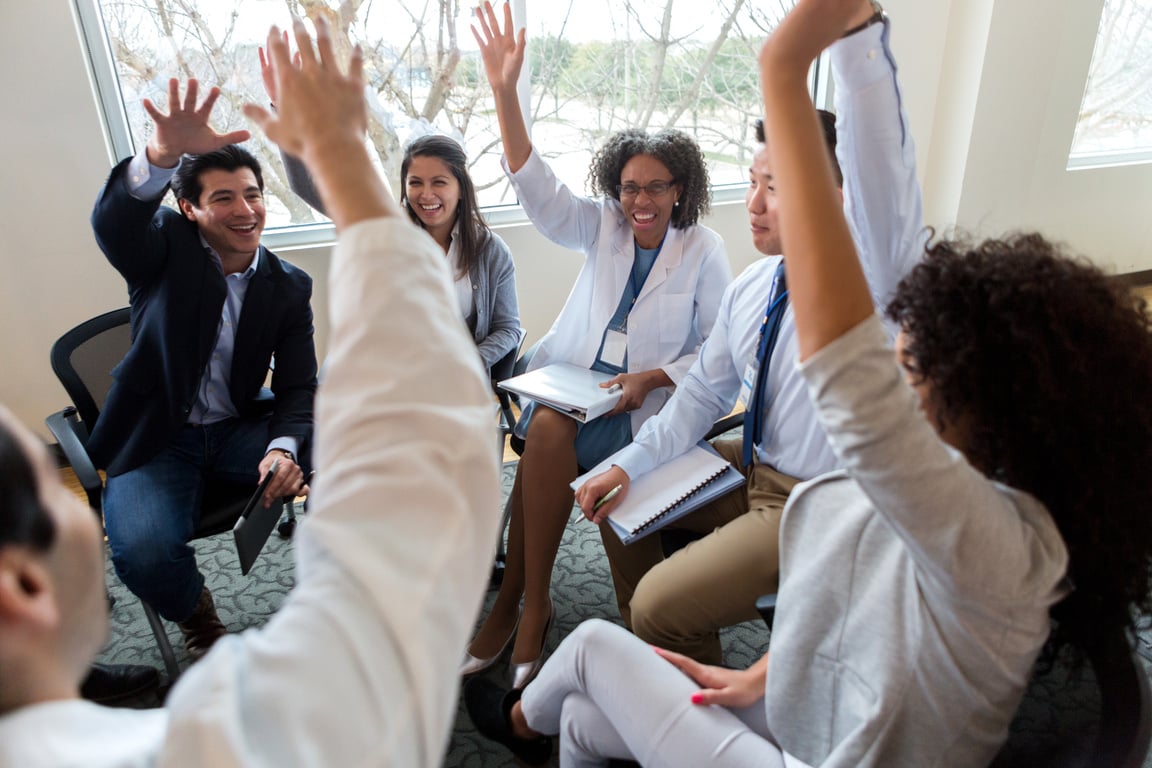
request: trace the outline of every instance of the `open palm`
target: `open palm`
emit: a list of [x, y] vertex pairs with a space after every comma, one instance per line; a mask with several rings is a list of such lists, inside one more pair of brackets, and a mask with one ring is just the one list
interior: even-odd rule
[[148, 99], [143, 99], [143, 106], [155, 124], [155, 131], [149, 143], [149, 160], [157, 165], [170, 167], [176, 163], [183, 154], [200, 154], [213, 151], [227, 145], [247, 140], [250, 134], [245, 130], [239, 130], [224, 134], [218, 133], [208, 124], [212, 109], [221, 91], [214, 86], [201, 104], [197, 106], [199, 86], [196, 79], [188, 79], [184, 99], [180, 100], [179, 81], [174, 78], [169, 80], [169, 113], [163, 113]]
[[515, 35], [511, 9], [508, 3], [504, 3], [504, 26], [502, 31], [491, 2], [485, 2], [483, 8], [477, 8], [476, 14], [481, 31], [472, 26], [472, 32], [479, 46], [487, 77], [493, 88], [514, 86], [519, 77], [523, 65], [525, 50], [525, 30], [521, 29], [519, 35]]

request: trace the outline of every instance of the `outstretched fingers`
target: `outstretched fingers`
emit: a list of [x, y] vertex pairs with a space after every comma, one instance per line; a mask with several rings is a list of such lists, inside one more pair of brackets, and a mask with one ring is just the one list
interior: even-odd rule
[[153, 122], [154, 123], [166, 117], [165, 113], [161, 112], [149, 98], [142, 98], [142, 106]]
[[[298, 53], [302, 69], [307, 70], [317, 66], [317, 59], [311, 38], [302, 19], [296, 16], [293, 20], [293, 32], [296, 40]], [[317, 17], [315, 24], [317, 31], [317, 39], [321, 37], [321, 24], [324, 28], [324, 36], [328, 33], [327, 26], [322, 17]]]
[[[475, 27], [472, 27], [473, 33], [480, 42], [490, 45], [494, 40], [495, 36], [492, 31], [494, 28], [498, 30], [494, 13], [490, 2], [486, 2], [483, 6], [477, 7], [476, 14], [480, 27], [483, 33], [483, 38], [477, 33]], [[491, 27], [488, 20], [491, 19]]]
[[[183, 110], [187, 112], [195, 112], [199, 90], [199, 84], [197, 79], [193, 78], [189, 78], [187, 82], [183, 106]], [[174, 80], [170, 80], [170, 110], [174, 110], [179, 102], [178, 97], [178, 82]], [[209, 99], [213, 101], [215, 100], [210, 91]], [[218, 89], [214, 89], [218, 95]]]
[[332, 40], [330, 27], [326, 19], [322, 15], [315, 18], [316, 33], [316, 44], [319, 54], [319, 60], [324, 67], [331, 68], [338, 68], [335, 51]]
[[362, 86], [363, 82], [364, 57], [363, 50], [359, 44], [354, 46], [349, 63], [348, 77]]
[[278, 71], [284, 71], [291, 66], [291, 59], [288, 32], [281, 32], [277, 26], [271, 26], [266, 42], [270, 69], [274, 80]]
[[[258, 49], [261, 70], [261, 74], [265, 90], [270, 100], [274, 105], [277, 99], [274, 65], [270, 48], [266, 54], [265, 46]], [[286, 31], [281, 34], [285, 44], [288, 45], [288, 34]]]
[[[196, 108], [195, 101], [191, 101], [192, 107], [188, 108], [188, 103], [186, 100], [186, 110], [193, 111], [207, 122], [215, 103], [218, 99], [221, 93], [219, 88], [214, 86], [209, 91], [203, 102]], [[191, 81], [187, 93], [192, 94], [196, 89], [191, 85], [196, 81]]]

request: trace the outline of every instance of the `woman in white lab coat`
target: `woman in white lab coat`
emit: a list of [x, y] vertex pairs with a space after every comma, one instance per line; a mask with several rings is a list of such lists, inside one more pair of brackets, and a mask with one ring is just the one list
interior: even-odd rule
[[593, 158], [589, 177], [596, 199], [577, 196], [555, 177], [546, 162], [532, 147], [517, 99], [516, 84], [524, 58], [524, 30], [516, 37], [507, 4], [503, 32], [489, 3], [484, 4], [474, 30], [494, 95], [504, 148], [504, 166], [523, 208], [541, 233], [561, 246], [585, 253], [585, 261], [568, 300], [532, 359], [532, 369], [560, 361], [613, 374], [623, 393], [615, 411], [584, 425], [546, 407], [529, 407], [515, 429], [527, 445], [518, 466], [514, 487], [504, 580], [494, 606], [465, 656], [461, 674], [473, 674], [492, 666], [512, 646], [510, 684], [520, 689], [538, 672], [553, 613], [549, 590], [552, 568], [574, 498], [569, 485], [581, 467], [589, 468], [628, 443], [645, 419], [659, 411], [675, 385], [695, 361], [700, 345], [710, 332], [731, 273], [721, 237], [696, 223], [708, 207], [709, 185], [702, 153], [694, 140], [680, 131], [624, 131], [610, 137]]

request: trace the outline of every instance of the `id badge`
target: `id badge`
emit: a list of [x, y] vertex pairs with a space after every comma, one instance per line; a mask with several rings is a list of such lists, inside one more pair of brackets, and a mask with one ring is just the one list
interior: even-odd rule
[[608, 329], [605, 335], [601, 357], [602, 362], [618, 368], [623, 368], [627, 349], [627, 334], [613, 329]]
[[748, 409], [754, 385], [756, 380], [758, 368], [756, 360], [748, 364], [743, 375], [739, 397], [739, 403], [746, 409]]

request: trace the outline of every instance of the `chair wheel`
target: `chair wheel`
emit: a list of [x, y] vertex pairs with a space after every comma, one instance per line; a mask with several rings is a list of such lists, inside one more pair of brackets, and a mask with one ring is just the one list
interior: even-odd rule
[[296, 528], [296, 519], [286, 519], [279, 522], [277, 526], [277, 531], [279, 536], [284, 539], [290, 539], [292, 538]]

